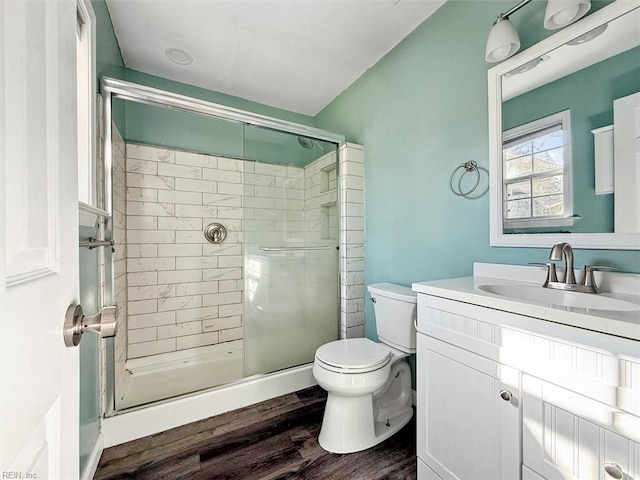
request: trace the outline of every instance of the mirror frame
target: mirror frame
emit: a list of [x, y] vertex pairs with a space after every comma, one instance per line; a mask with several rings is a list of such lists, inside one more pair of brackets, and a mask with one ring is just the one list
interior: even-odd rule
[[505, 234], [503, 230], [502, 197], [502, 170], [501, 166], [502, 138], [502, 110], [501, 79], [504, 74], [561, 46], [573, 39], [599, 26], [640, 7], [637, 1], [617, 0], [516, 55], [488, 70], [489, 167], [490, 201], [490, 246], [501, 246], [545, 248], [558, 242], [569, 241], [574, 248], [612, 249], [623, 250], [640, 250], [640, 233], [582, 233], [560, 234]]

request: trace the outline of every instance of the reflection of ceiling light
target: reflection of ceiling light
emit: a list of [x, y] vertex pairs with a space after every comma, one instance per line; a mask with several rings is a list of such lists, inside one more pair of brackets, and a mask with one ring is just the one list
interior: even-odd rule
[[608, 23], [605, 23], [582, 35], [566, 43], [568, 45], [574, 46], [583, 44], [588, 42], [594, 39], [603, 33], [608, 27]]
[[515, 75], [521, 74], [533, 69], [540, 63], [551, 58], [547, 55], [543, 55], [538, 57], [531, 61], [526, 63], [519, 67], [505, 74], [506, 77], [509, 77]]
[[182, 49], [178, 48], [167, 48], [165, 51], [166, 56], [173, 62], [180, 65], [190, 65], [193, 61], [193, 57], [186, 51]]

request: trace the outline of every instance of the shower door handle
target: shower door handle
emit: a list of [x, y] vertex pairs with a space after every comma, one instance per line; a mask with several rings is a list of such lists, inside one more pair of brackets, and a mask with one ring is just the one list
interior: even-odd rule
[[83, 333], [90, 331], [98, 334], [103, 338], [111, 337], [115, 336], [116, 330], [116, 316], [117, 306], [111, 306], [103, 307], [101, 311], [91, 316], [85, 316], [81, 305], [77, 304], [71, 304], [67, 310], [63, 330], [63, 336], [66, 347], [72, 347], [76, 346], [80, 343]]

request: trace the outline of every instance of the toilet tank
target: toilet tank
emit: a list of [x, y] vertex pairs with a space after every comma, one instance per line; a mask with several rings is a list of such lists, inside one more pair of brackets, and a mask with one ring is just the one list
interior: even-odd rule
[[416, 333], [414, 322], [416, 317], [417, 299], [417, 294], [408, 287], [387, 283], [371, 284], [367, 288], [373, 301], [377, 333], [381, 342], [407, 353], [414, 353], [416, 349]]

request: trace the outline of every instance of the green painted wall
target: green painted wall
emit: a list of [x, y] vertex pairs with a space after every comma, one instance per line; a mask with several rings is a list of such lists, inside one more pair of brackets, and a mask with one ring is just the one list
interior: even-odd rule
[[[295, 135], [208, 117], [200, 116], [128, 101], [124, 102], [126, 111], [126, 131], [123, 136], [129, 141], [148, 144], [167, 146], [183, 150], [286, 165], [303, 166], [318, 158], [323, 153], [316, 144], [313, 149], [308, 150], [300, 146]], [[137, 79], [142, 74], [135, 72]], [[131, 71], [127, 71], [128, 78]]]
[[[348, 140], [363, 144], [365, 148], [366, 214], [366, 283], [385, 281], [408, 285], [412, 282], [471, 275], [473, 261], [519, 264], [544, 261], [548, 258], [548, 249], [490, 247], [489, 242], [489, 201], [487, 195], [471, 200], [455, 196], [449, 190], [449, 175], [460, 163], [472, 159], [488, 169], [487, 71], [491, 66], [484, 61], [484, 48], [489, 29], [498, 14], [514, 2], [449, 0], [431, 17], [324, 109], [315, 119], [318, 127], [346, 134]], [[580, 250], [574, 255], [577, 267], [584, 263], [614, 265], [627, 271], [640, 272], [640, 256], [637, 252]], [[542, 30], [543, 2], [534, 2], [511, 17], [522, 30], [522, 49], [552, 33]], [[371, 305], [367, 305], [367, 335], [376, 338]], [[486, 186], [487, 178], [483, 175], [482, 184]]]
[[96, 31], [96, 71], [98, 78], [105, 76], [110, 76], [123, 79], [125, 67], [121, 53], [113, 28], [109, 12], [104, 0], [92, 0], [91, 3], [95, 13], [97, 26]]
[[591, 130], [613, 124], [613, 101], [636, 92], [640, 89], [640, 46], [607, 60], [524, 94], [503, 103], [503, 129], [507, 130], [555, 113], [569, 109], [571, 113], [572, 161], [574, 185], [574, 215], [582, 216], [573, 227], [562, 228], [574, 232], [612, 232], [614, 216], [613, 195], [595, 195], [594, 145]]
[[304, 115], [273, 107], [237, 97], [174, 81], [129, 69], [126, 69], [125, 80], [182, 94], [231, 107], [307, 125], [314, 126], [315, 122], [314, 118]]
[[[98, 86], [102, 77], [124, 78], [126, 68], [121, 53], [113, 28], [109, 12], [104, 0], [92, 0], [91, 2], [96, 18], [96, 73], [98, 80]], [[112, 113], [113, 119], [116, 124], [119, 131], [123, 133], [126, 129], [126, 120], [123, 105], [114, 105]]]

